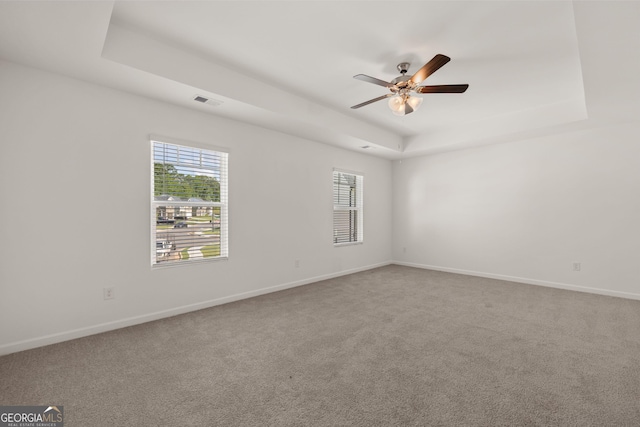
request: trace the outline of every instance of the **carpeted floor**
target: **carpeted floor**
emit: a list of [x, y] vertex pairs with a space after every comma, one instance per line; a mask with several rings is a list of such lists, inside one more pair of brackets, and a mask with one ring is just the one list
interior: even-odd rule
[[116, 331], [0, 357], [0, 405], [64, 405], [65, 426], [534, 426], [640, 426], [640, 302], [393, 265]]

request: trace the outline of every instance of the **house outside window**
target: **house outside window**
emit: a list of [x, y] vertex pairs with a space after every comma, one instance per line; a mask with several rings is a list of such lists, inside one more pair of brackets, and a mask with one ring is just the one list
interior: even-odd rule
[[151, 265], [174, 265], [188, 262], [221, 259], [227, 259], [228, 252], [228, 153], [220, 149], [209, 149], [156, 137], [151, 139], [152, 151], [151, 210]]
[[333, 242], [335, 246], [359, 243], [363, 243], [363, 175], [334, 169], [333, 174]]

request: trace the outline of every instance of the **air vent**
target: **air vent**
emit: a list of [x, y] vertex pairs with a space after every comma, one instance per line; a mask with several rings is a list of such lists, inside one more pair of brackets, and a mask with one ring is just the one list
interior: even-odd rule
[[206, 104], [212, 106], [217, 106], [222, 105], [223, 101], [207, 98], [199, 95], [196, 95], [193, 99], [198, 102]]

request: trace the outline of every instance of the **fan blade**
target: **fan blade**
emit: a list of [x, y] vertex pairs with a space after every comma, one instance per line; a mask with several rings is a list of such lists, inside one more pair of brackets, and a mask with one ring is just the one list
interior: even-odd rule
[[410, 80], [414, 83], [418, 84], [424, 80], [448, 62], [450, 61], [450, 58], [446, 56], [438, 53], [435, 57], [426, 64], [412, 76]]
[[358, 74], [353, 77], [354, 78], [363, 81], [390, 88], [396, 86], [392, 84], [376, 78], [362, 74]]
[[367, 105], [381, 100], [395, 95], [394, 93], [389, 93], [391, 94], [384, 95], [370, 100], [357, 105], [352, 106], [351, 109], [356, 109]]
[[464, 93], [470, 85], [466, 84], [456, 84], [454, 85], [444, 85], [422, 86], [416, 87], [415, 90], [418, 93]]

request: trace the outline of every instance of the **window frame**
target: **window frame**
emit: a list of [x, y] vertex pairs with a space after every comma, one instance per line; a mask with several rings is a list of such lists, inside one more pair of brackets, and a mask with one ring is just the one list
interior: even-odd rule
[[[215, 146], [182, 139], [176, 139], [153, 134], [149, 136], [150, 158], [150, 260], [151, 268], [161, 268], [182, 266], [197, 263], [215, 262], [229, 259], [229, 244], [228, 185], [229, 151], [226, 147]], [[154, 143], [158, 143], [212, 152], [220, 156], [222, 161], [219, 169], [220, 202], [156, 200], [155, 191], [155, 157]], [[157, 247], [157, 208], [162, 206], [185, 207], [208, 207], [220, 209], [220, 255], [216, 256], [175, 260], [170, 262], [166, 261], [158, 262]], [[168, 162], [164, 164], [174, 164]]]
[[[332, 175], [332, 187], [333, 207], [332, 220], [333, 246], [338, 247], [363, 244], [364, 240], [364, 173], [337, 168], [333, 168]], [[351, 203], [347, 206], [336, 204], [336, 174], [349, 175], [355, 177], [355, 205], [351, 207]], [[345, 212], [346, 210], [355, 214], [355, 232], [356, 240], [342, 241], [337, 241], [338, 228], [336, 226], [336, 212]], [[351, 235], [351, 230], [346, 234]]]

